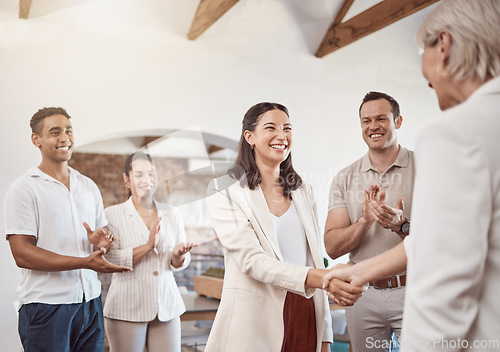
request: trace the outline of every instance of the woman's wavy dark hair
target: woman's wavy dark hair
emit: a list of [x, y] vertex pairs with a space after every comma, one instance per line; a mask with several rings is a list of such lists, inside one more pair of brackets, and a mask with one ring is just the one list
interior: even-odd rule
[[[242, 123], [242, 130], [239, 143], [238, 154], [235, 164], [227, 173], [233, 177], [239, 180], [242, 186], [247, 185], [253, 191], [261, 182], [261, 176], [255, 160], [254, 151], [243, 136], [246, 130], [253, 132], [261, 117], [266, 112], [276, 110], [281, 110], [289, 117], [288, 109], [284, 106], [280, 104], [268, 102], [262, 102], [251, 107], [244, 116]], [[280, 165], [280, 174], [279, 181], [285, 196], [289, 196], [292, 191], [300, 187], [302, 183], [302, 179], [293, 168], [292, 163], [292, 157], [290, 152], [288, 156]]]

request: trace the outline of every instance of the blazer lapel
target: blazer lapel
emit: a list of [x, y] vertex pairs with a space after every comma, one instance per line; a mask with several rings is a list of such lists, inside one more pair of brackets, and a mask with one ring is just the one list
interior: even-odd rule
[[297, 211], [302, 221], [310, 251], [316, 268], [321, 268], [324, 266], [318, 240], [317, 228], [315, 222], [314, 213], [312, 210], [312, 205], [309, 200], [302, 187], [297, 190], [292, 191], [292, 199], [294, 200]]
[[250, 208], [260, 228], [263, 235], [267, 239], [275, 254], [281, 262], [283, 259], [276, 236], [274, 224], [271, 217], [268, 206], [260, 186], [256, 186], [258, 187], [254, 190], [250, 190], [249, 188], [243, 188], [245, 194], [250, 204]]
[[149, 235], [149, 230], [141, 217], [137, 211], [132, 201], [132, 198], [129, 198], [126, 202], [126, 215], [128, 219], [132, 220], [135, 225], [140, 231], [139, 230], [141, 236], [147, 240]]

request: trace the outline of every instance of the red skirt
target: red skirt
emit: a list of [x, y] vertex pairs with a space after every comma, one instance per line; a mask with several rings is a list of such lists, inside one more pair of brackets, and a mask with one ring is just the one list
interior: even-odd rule
[[281, 352], [316, 352], [317, 346], [317, 337], [315, 312], [313, 299], [308, 299], [295, 293], [287, 292], [283, 311], [284, 325], [284, 337]]

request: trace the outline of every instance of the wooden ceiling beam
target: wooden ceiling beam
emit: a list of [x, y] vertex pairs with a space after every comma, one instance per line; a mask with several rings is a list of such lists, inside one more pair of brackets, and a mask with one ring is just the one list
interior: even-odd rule
[[341, 23], [348, 11], [354, 1], [355, 0], [345, 0], [342, 6], [333, 22], [331, 26], [337, 25], [337, 24]]
[[198, 37], [213, 24], [223, 15], [234, 5], [240, 0], [200, 0], [199, 4], [190, 28], [188, 35], [188, 39], [193, 40]]
[[145, 136], [142, 141], [141, 144], [141, 148], [147, 146], [154, 141], [160, 138], [160, 136]]
[[28, 19], [32, 3], [32, 0], [19, 0], [19, 18], [24, 19]]
[[[440, 0], [384, 0], [363, 12], [345, 22], [336, 22], [338, 17], [336, 18], [328, 30], [316, 53], [316, 57], [322, 57], [376, 31], [381, 29], [424, 8]], [[341, 10], [344, 8], [349, 1], [345, 1]], [[346, 15], [343, 13], [342, 18]], [[347, 9], [350, 7], [349, 3]]]
[[219, 151], [225, 149], [219, 146], [214, 145], [210, 145], [208, 148], [208, 154], [211, 154]]

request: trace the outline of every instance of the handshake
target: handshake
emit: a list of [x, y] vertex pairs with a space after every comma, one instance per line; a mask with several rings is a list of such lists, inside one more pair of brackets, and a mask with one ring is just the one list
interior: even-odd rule
[[403, 241], [401, 243], [387, 251], [375, 256], [357, 263], [354, 265], [340, 264], [329, 270], [321, 269], [317, 269], [322, 281], [322, 286], [318, 283], [317, 287], [325, 289], [329, 298], [340, 306], [351, 306], [358, 300], [366, 289], [369, 282], [385, 278], [406, 271], [407, 258]]
[[363, 273], [359, 266], [347, 264], [339, 264], [329, 270], [322, 270], [323, 278], [323, 284], [322, 288], [326, 291], [330, 300], [343, 307], [348, 306], [352, 306], [362, 295], [365, 290], [366, 292], [368, 280], [363, 277]]

